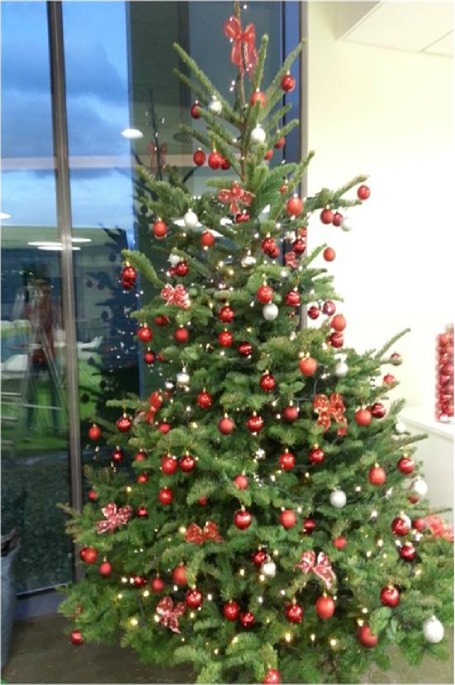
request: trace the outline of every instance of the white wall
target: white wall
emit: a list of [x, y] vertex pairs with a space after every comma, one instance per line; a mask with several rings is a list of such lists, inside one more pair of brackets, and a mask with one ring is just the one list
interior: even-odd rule
[[372, 197], [360, 207], [350, 211], [355, 226], [349, 234], [334, 227], [325, 227], [317, 218], [310, 223], [309, 247], [325, 242], [335, 248], [338, 257], [328, 267], [335, 277], [336, 289], [346, 302], [338, 307], [347, 317], [346, 344], [361, 349], [378, 348], [402, 328], [410, 327], [412, 331], [393, 348], [403, 356], [404, 364], [393, 372], [401, 382], [393, 397], [404, 397], [410, 405], [425, 406], [430, 420], [433, 416], [434, 397], [435, 335], [454, 319], [454, 266], [455, 206], [454, 160], [452, 144], [453, 116], [453, 82], [452, 59], [336, 41], [332, 32], [334, 4], [325, 2], [308, 2], [308, 147], [317, 153], [309, 168], [308, 195], [324, 187], [337, 188], [358, 174], [367, 174]]

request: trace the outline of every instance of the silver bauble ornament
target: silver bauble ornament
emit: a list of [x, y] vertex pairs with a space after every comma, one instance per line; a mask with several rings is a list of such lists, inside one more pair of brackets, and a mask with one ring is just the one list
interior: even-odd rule
[[262, 312], [264, 317], [267, 321], [271, 321], [275, 320], [278, 316], [279, 312], [277, 305], [273, 303], [269, 303], [269, 304], [264, 305]]
[[266, 133], [264, 129], [260, 126], [258, 125], [251, 131], [250, 140], [252, 144], [264, 144], [266, 140]]
[[198, 216], [190, 209], [185, 214], [183, 218], [185, 226], [188, 228], [193, 228], [197, 226], [199, 222]]
[[257, 261], [255, 257], [250, 254], [247, 254], [246, 256], [242, 258], [241, 263], [242, 267], [247, 268], [255, 265]]
[[177, 373], [176, 378], [177, 384], [181, 386], [184, 386], [189, 384], [190, 378], [189, 374], [185, 371], [187, 370], [182, 370], [181, 372]]
[[257, 460], [261, 460], [265, 458], [266, 455], [265, 450], [261, 449], [263, 448], [258, 448], [258, 449], [255, 453], [255, 457]]
[[439, 642], [443, 639], [444, 635], [444, 627], [440, 621], [434, 616], [432, 616], [425, 620], [422, 627], [425, 639], [429, 642], [434, 644]]
[[347, 499], [345, 492], [341, 489], [337, 489], [331, 493], [330, 498], [330, 502], [333, 507], [338, 508], [342, 508], [346, 505]]
[[398, 420], [395, 424], [394, 429], [396, 433], [401, 435], [402, 434], [405, 432], [406, 432], [406, 426], [403, 422], [399, 421]]
[[335, 368], [335, 375], [340, 378], [345, 377], [347, 374], [349, 370], [348, 366], [345, 361], [342, 361], [338, 362]]
[[222, 104], [220, 100], [215, 96], [213, 96], [208, 104], [208, 108], [211, 113], [215, 115], [220, 115], [222, 111]]
[[170, 254], [168, 260], [172, 266], [174, 266], [181, 261], [182, 261], [182, 259], [179, 255], [175, 254]]
[[273, 578], [276, 574], [276, 565], [271, 559], [267, 559], [267, 560], [263, 562], [260, 568], [260, 573], [269, 578]]
[[164, 386], [165, 384], [165, 389], [170, 390], [172, 390], [174, 387], [174, 383], [170, 381], [165, 381]]
[[418, 478], [413, 479], [411, 483], [411, 487], [410, 488], [412, 492], [422, 497], [426, 495], [428, 491], [428, 485], [425, 480], [421, 477], [416, 477]]
[[353, 227], [351, 218], [349, 216], [345, 216], [341, 225], [341, 229], [346, 232], [347, 232], [351, 231]]

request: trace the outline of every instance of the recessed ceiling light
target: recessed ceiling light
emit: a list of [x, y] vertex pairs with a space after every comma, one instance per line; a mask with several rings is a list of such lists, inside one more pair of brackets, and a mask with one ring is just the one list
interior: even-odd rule
[[74, 243], [85, 243], [92, 242], [92, 239], [88, 238], [82, 238], [74, 237], [70, 240]]
[[27, 244], [31, 246], [38, 246], [36, 247], [43, 246], [57, 246], [63, 244], [59, 241], [31, 241], [27, 243]]
[[125, 129], [121, 131], [121, 135], [125, 138], [130, 139], [138, 139], [143, 137], [143, 133], [139, 130], [134, 128], [125, 128]]
[[11, 215], [5, 212], [0, 212], [0, 220], [5, 220], [11, 218]]
[[[49, 251], [61, 251], [63, 250], [63, 246], [62, 244], [58, 245], [54, 245], [46, 245], [38, 246], [39, 251], [40, 250]], [[74, 245], [71, 249], [74, 251], [79, 250], [82, 248], [75, 246]]]

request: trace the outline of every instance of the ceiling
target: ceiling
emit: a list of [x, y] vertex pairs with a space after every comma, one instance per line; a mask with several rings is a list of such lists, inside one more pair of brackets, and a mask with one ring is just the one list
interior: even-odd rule
[[336, 31], [338, 39], [350, 42], [439, 56], [453, 57], [453, 12], [454, 6], [452, 2], [445, 2], [434, 0], [433, 2], [388, 0], [376, 2], [364, 2], [336, 3]]

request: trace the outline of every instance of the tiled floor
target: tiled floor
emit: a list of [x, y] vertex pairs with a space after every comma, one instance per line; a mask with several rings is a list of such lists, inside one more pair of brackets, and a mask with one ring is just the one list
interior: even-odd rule
[[[2, 674], [3, 679], [8, 683], [19, 683], [23, 684], [42, 683], [50, 684], [65, 683], [79, 684], [86, 683], [96, 684], [109, 683], [189, 683], [194, 682], [189, 668], [167, 669], [141, 665], [138, 661], [135, 653], [125, 648], [88, 645], [77, 647], [71, 645], [64, 631], [66, 625], [65, 618], [52, 616], [17, 622], [14, 627], [9, 660]], [[362, 679], [364, 683], [454, 683], [453, 660], [444, 662], [427, 659], [419, 667], [411, 668], [398, 657], [394, 662], [393, 671], [386, 674], [373, 670]], [[453, 632], [450, 633], [451, 654], [453, 654]]]

